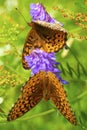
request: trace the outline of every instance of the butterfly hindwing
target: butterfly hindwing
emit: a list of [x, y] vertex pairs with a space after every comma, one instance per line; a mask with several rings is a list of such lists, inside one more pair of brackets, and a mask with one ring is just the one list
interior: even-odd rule
[[49, 79], [51, 83], [51, 88], [49, 89], [53, 90], [51, 92], [50, 98], [54, 103], [63, 116], [67, 119], [73, 124], [76, 125], [76, 120], [74, 115], [72, 111], [70, 106], [69, 105], [69, 101], [68, 103], [66, 93], [61, 83], [56, 77], [53, 73], [49, 72], [48, 73]]
[[43, 96], [42, 89], [42, 81], [43, 73], [39, 73], [35, 75], [28, 80], [24, 86], [22, 90], [22, 94], [21, 95], [10, 111], [7, 118], [8, 121], [14, 120], [20, 117], [26, 113], [26, 112], [30, 110], [38, 104], [41, 100]]

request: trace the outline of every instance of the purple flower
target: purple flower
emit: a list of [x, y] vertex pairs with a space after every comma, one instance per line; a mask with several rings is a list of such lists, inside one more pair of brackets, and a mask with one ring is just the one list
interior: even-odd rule
[[30, 55], [26, 56], [25, 55], [25, 59], [32, 71], [31, 74], [33, 75], [39, 72], [40, 71], [46, 71], [46, 72], [50, 71], [54, 73], [63, 84], [69, 83], [67, 82], [65, 80], [61, 80], [63, 79], [58, 75], [62, 72], [56, 67], [60, 64], [54, 60], [56, 60], [55, 53], [51, 52], [51, 53], [44, 52], [43, 50], [36, 49], [32, 51]]
[[41, 4], [39, 3], [35, 4], [31, 3], [33, 4], [30, 4], [30, 15], [32, 16], [32, 20], [38, 20], [47, 22], [52, 23], [57, 23], [61, 25], [62, 27], [63, 25], [63, 24], [57, 21], [53, 18], [46, 12], [45, 7]]

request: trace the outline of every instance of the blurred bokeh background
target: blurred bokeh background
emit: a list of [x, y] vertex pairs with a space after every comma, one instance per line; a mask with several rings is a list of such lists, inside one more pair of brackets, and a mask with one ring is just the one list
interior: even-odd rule
[[[82, 130], [87, 129], [87, 67], [87, 12], [87, 0], [72, 0], [74, 1], [66, 0], [0, 0], [0, 130], [74, 130]], [[39, 2], [45, 6], [47, 11], [57, 20], [64, 24], [64, 28], [68, 31], [68, 37], [67, 44], [70, 49], [63, 48], [60, 52], [57, 53], [57, 61], [60, 62], [60, 70], [62, 70], [62, 75], [61, 73], [62, 78], [68, 81], [69, 83], [68, 85], [64, 85], [64, 89], [66, 90], [70, 104], [72, 108], [75, 113], [77, 121], [77, 126], [74, 126], [67, 121], [55, 108], [55, 107], [51, 101], [46, 102], [43, 100], [34, 108], [18, 120], [10, 122], [6, 122], [6, 116], [14, 103], [18, 98], [21, 92], [21, 88], [25, 82], [29, 79], [30, 75], [30, 71], [25, 70], [23, 69], [21, 60], [22, 56], [22, 51], [25, 41], [28, 32], [29, 32], [30, 28], [27, 24], [23, 18], [15, 8], [18, 8], [25, 18], [27, 22], [31, 22], [31, 18], [29, 12], [29, 7], [30, 3], [36, 3]]]

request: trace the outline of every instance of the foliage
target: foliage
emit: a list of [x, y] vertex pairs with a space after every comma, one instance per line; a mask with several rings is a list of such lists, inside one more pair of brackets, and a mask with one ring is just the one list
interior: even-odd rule
[[[87, 97], [87, 70], [86, 66], [87, 62], [86, 58], [87, 50], [87, 14], [87, 0], [72, 0], [74, 1], [64, 0], [47, 0], [49, 1], [43, 0], [45, 1], [41, 0], [40, 1], [46, 8], [49, 13], [57, 20], [64, 24], [64, 29], [65, 27], [68, 32], [67, 49], [63, 49], [55, 56], [57, 57], [57, 61], [61, 63], [60, 65], [60, 69], [61, 69], [63, 73], [61, 75], [65, 80], [69, 81], [69, 84], [64, 86], [67, 92], [68, 98], [74, 112], [75, 112], [78, 124], [76, 127], [71, 124], [65, 119], [63, 117], [55, 108], [51, 102], [52, 101], [48, 101], [47, 103], [43, 100], [34, 108], [29, 112], [25, 115], [19, 119], [11, 122], [6, 122], [6, 117], [8, 113], [11, 108], [12, 104], [14, 104], [20, 94], [20, 90], [23, 85], [28, 79], [30, 76], [30, 71], [27, 71], [23, 69], [21, 61], [21, 57], [22, 51], [27, 33], [30, 29], [27, 24], [23, 18], [15, 8], [17, 7], [23, 15], [27, 20], [29, 23], [31, 20], [29, 12], [29, 5], [32, 1], [28, 0], [22, 1], [24, 0], [5, 0], [1, 0], [0, 3], [0, 17], [1, 15], [0, 24], [0, 129], [7, 130], [12, 130], [10, 129], [17, 130], [22, 129], [28, 130], [26, 129], [35, 130], [42, 130], [46, 129], [55, 130], [61, 129], [62, 130], [68, 130], [66, 129], [74, 130], [72, 129], [78, 130], [87, 129], [87, 103], [86, 105]], [[33, 0], [33, 4], [34, 3], [38, 2], [37, 0]]]

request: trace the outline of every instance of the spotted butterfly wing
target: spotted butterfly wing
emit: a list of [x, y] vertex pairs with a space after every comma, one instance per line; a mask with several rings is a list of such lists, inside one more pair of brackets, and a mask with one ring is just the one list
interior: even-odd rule
[[33, 28], [35, 29], [37, 33], [40, 37], [42, 40], [42, 45], [43, 49], [47, 52], [58, 52], [66, 43], [67, 36], [67, 32], [65, 30], [60, 24], [56, 23], [51, 23], [43, 21], [37, 20], [39, 21], [35, 21], [31, 22], [31, 24], [32, 28]]
[[22, 64], [25, 69], [30, 69], [28, 64], [27, 63], [25, 59], [25, 56], [29, 55], [32, 51], [33, 50], [36, 48], [41, 48], [41, 39], [36, 32], [36, 30], [35, 29], [31, 29], [30, 32], [29, 32], [25, 42], [22, 54]]
[[29, 55], [32, 50], [38, 48], [44, 50], [46, 52], [57, 52], [66, 44], [67, 34], [67, 33], [63, 27], [62, 27], [57, 23], [50, 23], [42, 21], [38, 21], [40, 20], [36, 21], [31, 21], [33, 22], [29, 23], [29, 26], [33, 27], [32, 28], [30, 32], [29, 32], [27, 37], [25, 43], [22, 54], [22, 62], [23, 66], [25, 69], [29, 69], [29, 67], [25, 59], [25, 56]]
[[71, 109], [67, 100], [66, 92], [65, 91], [61, 83], [56, 77], [53, 73], [49, 72], [48, 71], [48, 76], [51, 83], [50, 86], [51, 87], [50, 90], [51, 91], [50, 98], [54, 103], [62, 115], [67, 119], [73, 124], [76, 125], [76, 120], [74, 115]]
[[29, 79], [24, 86], [22, 90], [22, 93], [20, 97], [14, 105], [10, 111], [7, 118], [8, 121], [14, 120], [20, 117], [26, 113], [26, 112], [30, 110], [38, 104], [42, 98], [42, 86], [41, 88], [42, 82], [42, 76], [44, 75], [40, 74], [38, 74], [34, 76]]

